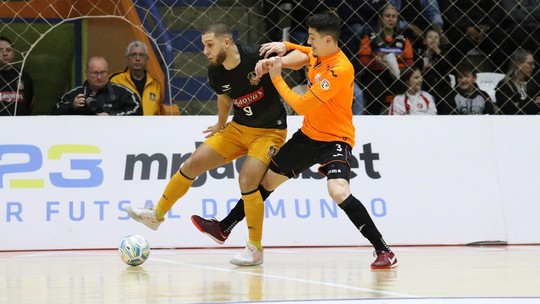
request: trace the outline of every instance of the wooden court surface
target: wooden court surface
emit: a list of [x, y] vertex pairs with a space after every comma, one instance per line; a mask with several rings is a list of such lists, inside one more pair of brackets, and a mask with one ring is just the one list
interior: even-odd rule
[[438, 247], [393, 247], [401, 266], [391, 270], [371, 270], [369, 266], [373, 259], [371, 249], [366, 247], [330, 248], [266, 248], [264, 265], [251, 267], [238, 267], [229, 263], [230, 257], [242, 249], [237, 248], [197, 249], [152, 249], [149, 260], [141, 266], [133, 267], [123, 264], [116, 250], [0, 252], [0, 303], [293, 303], [540, 303], [540, 246], [510, 246], [464, 247], [442, 246]]

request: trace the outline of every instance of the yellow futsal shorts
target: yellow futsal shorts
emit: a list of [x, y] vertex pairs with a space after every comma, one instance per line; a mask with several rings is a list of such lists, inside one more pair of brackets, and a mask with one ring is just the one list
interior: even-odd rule
[[207, 145], [224, 157], [227, 163], [246, 154], [249, 156], [257, 158], [267, 165], [269, 164], [271, 159], [277, 152], [281, 146], [286, 142], [287, 130], [248, 127], [231, 121], [223, 128], [205, 141]]

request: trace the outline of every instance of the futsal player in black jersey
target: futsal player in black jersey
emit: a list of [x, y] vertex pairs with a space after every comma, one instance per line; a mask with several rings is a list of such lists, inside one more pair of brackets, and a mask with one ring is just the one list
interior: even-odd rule
[[[237, 45], [233, 40], [231, 28], [222, 23], [216, 23], [207, 27], [202, 33], [203, 52], [210, 63], [208, 70], [208, 82], [217, 94], [218, 112], [217, 123], [203, 131], [207, 138], [182, 165], [178, 172], [171, 178], [155, 208], [126, 208], [130, 217], [156, 231], [164, 220], [164, 216], [172, 207], [189, 189], [196, 177], [207, 171], [223, 165], [242, 156], [247, 155], [239, 174], [239, 181], [242, 198], [257, 192], [260, 182], [268, 167], [271, 158], [286, 141], [286, 111], [275, 88], [267, 74], [257, 81], [254, 70], [259, 58], [258, 47], [251, 48], [247, 46]], [[228, 121], [232, 109], [233, 119]], [[245, 208], [250, 208], [250, 204], [246, 201]]]

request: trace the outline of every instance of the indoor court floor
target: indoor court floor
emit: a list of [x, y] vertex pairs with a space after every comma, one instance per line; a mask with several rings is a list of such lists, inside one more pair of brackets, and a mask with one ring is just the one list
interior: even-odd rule
[[126, 266], [121, 260], [116, 250], [103, 250], [0, 252], [0, 303], [265, 303], [390, 303], [394, 304], [415, 303], [540, 303], [540, 265], [536, 262], [540, 255], [540, 246], [471, 246], [401, 247], [393, 246], [401, 266], [390, 270], [371, 270], [369, 266], [373, 259], [371, 247], [295, 248], [265, 248], [265, 263], [261, 266], [241, 267], [230, 264], [228, 260], [242, 248], [185, 249], [153, 249], [148, 260], [139, 267]]

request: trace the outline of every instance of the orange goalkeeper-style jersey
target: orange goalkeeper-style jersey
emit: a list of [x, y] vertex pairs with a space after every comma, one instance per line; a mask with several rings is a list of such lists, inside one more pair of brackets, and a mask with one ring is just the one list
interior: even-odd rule
[[354, 148], [355, 140], [355, 130], [352, 120], [352, 109], [354, 73], [354, 69], [351, 63], [344, 53], [340, 50], [335, 53], [322, 57], [313, 57], [312, 48], [285, 42], [288, 50], [296, 49], [308, 55], [309, 59], [308, 76], [308, 89], [305, 95], [299, 95], [292, 91], [280, 75], [271, 80], [280, 94], [289, 105], [299, 114], [304, 116], [303, 124], [301, 129], [303, 133], [313, 140], [328, 142], [335, 141], [345, 142]]

